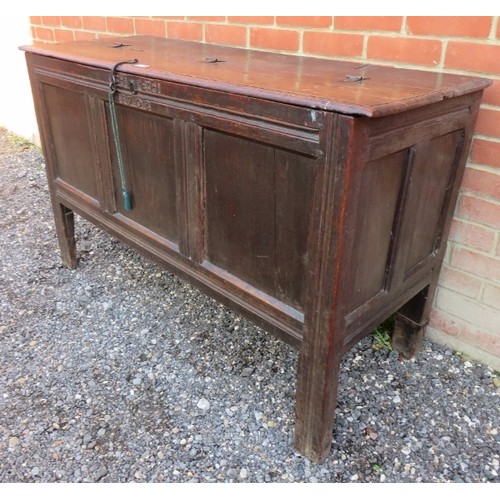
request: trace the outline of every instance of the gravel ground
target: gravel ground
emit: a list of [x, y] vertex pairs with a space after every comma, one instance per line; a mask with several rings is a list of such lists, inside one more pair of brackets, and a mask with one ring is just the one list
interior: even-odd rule
[[294, 400], [297, 352], [82, 220], [77, 218], [78, 269], [70, 271], [61, 266], [52, 218], [41, 153], [0, 131], [0, 482], [211, 482], [332, 483], [367, 482], [497, 483], [499, 471], [499, 373], [427, 340], [416, 359], [400, 362], [396, 353], [380, 346], [369, 336], [343, 359], [333, 450], [324, 464], [316, 465], [293, 452]]

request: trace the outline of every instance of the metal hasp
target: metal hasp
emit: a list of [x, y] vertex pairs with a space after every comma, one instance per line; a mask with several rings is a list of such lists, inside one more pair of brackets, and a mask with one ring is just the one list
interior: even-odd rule
[[[113, 137], [115, 145], [120, 176], [124, 206], [125, 210], [129, 211], [132, 210], [132, 201], [127, 186], [126, 176], [118, 125], [115, 103], [115, 95], [117, 91], [117, 85], [116, 72], [119, 66], [126, 64], [136, 64], [140, 61], [136, 59], [117, 62], [111, 69], [109, 91], [109, 104]], [[134, 88], [130, 87], [133, 94], [137, 93]]]

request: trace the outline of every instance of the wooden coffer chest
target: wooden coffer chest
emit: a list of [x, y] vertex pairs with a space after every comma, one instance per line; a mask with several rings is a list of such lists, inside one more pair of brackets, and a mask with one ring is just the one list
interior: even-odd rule
[[297, 451], [318, 462], [330, 453], [340, 362], [342, 354], [385, 319], [395, 314], [393, 345], [406, 358], [417, 352], [427, 321], [482, 93], [490, 82], [486, 79], [268, 53], [150, 37], [132, 37], [25, 47], [45, 158], [58, 237], [65, 266], [77, 266], [73, 217], [76, 212], [299, 349], [295, 442]]

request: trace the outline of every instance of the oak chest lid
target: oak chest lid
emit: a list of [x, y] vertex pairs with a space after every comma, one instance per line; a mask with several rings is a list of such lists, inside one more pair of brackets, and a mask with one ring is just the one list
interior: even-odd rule
[[111, 69], [117, 62], [136, 58], [139, 62], [135, 65], [121, 66], [120, 71], [138, 75], [297, 105], [349, 114], [373, 117], [392, 114], [484, 89], [492, 83], [488, 79], [462, 75], [396, 68], [369, 64], [282, 54], [147, 36], [133, 36], [50, 44], [38, 43], [20, 48], [28, 52], [97, 67]]

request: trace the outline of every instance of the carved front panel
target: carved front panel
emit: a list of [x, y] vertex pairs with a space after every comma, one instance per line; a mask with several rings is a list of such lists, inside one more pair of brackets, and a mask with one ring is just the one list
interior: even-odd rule
[[123, 74], [116, 74], [116, 82], [119, 88], [134, 93], [140, 92], [158, 95], [162, 92], [161, 86], [161, 82], [147, 79], [135, 76]]
[[140, 109], [147, 111], [151, 111], [151, 102], [148, 100], [134, 95], [128, 94], [119, 93], [116, 98], [119, 103], [123, 105]]

